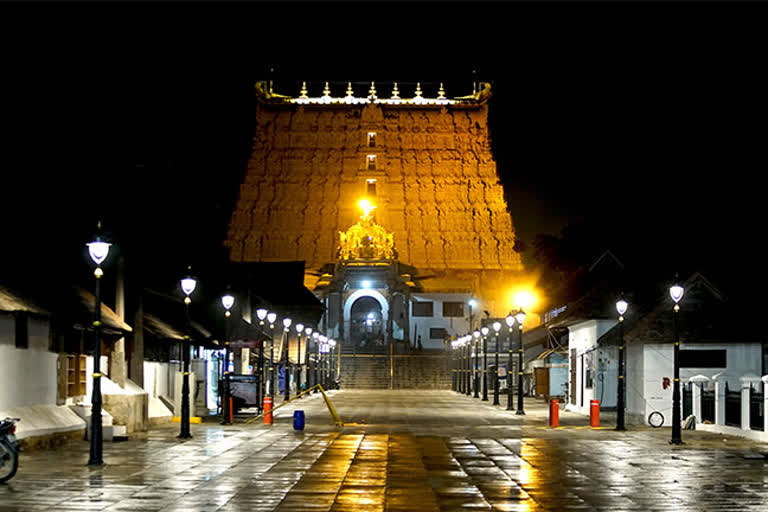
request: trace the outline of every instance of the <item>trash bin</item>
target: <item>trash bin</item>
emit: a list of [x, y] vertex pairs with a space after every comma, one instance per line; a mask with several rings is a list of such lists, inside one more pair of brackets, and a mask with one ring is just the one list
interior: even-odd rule
[[303, 430], [305, 423], [305, 416], [303, 410], [294, 410], [293, 426], [295, 430]]

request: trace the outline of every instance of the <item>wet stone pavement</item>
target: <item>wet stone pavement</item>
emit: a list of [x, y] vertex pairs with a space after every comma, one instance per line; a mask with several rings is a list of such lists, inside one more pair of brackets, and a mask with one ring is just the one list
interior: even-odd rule
[[[489, 510], [512, 511], [625, 510], [768, 511], [768, 449], [768, 445], [697, 431], [683, 431], [684, 446], [669, 446], [670, 430], [630, 426], [629, 432], [614, 432], [611, 419], [604, 419], [602, 429], [589, 429], [587, 418], [561, 411], [561, 429], [547, 428], [547, 405], [527, 399], [525, 417], [505, 410], [505, 396], [500, 407], [448, 391], [380, 391], [349, 390], [329, 393], [333, 403], [347, 426], [336, 428], [319, 394], [280, 408], [272, 427], [258, 423], [221, 426], [214, 420], [191, 425], [192, 439], [177, 440], [178, 424], [154, 428], [120, 443], [104, 443], [104, 467], [88, 468], [88, 442], [76, 441], [54, 450], [23, 453], [17, 477], [0, 487], [0, 512], [13, 511], [309, 511], [420, 511]], [[305, 431], [293, 430], [294, 409], [306, 411]]]

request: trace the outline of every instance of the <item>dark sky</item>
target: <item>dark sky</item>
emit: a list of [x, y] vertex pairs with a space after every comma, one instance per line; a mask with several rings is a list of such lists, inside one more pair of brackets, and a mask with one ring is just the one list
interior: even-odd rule
[[278, 91], [293, 95], [300, 80], [444, 82], [450, 96], [470, 93], [472, 69], [494, 86], [491, 120], [494, 152], [519, 237], [529, 244], [537, 232], [557, 234], [565, 224], [584, 219], [607, 219], [606, 232], [624, 231], [640, 253], [678, 260], [669, 266], [718, 268], [723, 280], [742, 276], [760, 260], [766, 111], [763, 10], [751, 5], [688, 4], [421, 3], [220, 3], [3, 4], [3, 65], [4, 123], [9, 131], [2, 160], [4, 181], [5, 259], [79, 265], [83, 244], [100, 218], [122, 246], [163, 275], [225, 256], [221, 244], [249, 155], [254, 121], [253, 85], [274, 64]]

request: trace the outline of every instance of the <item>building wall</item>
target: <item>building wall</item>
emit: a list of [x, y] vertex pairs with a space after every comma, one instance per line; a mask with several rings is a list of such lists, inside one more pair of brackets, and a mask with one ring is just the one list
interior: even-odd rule
[[[572, 348], [577, 350], [576, 369], [576, 404], [570, 408], [584, 414], [589, 414], [590, 400], [599, 400], [601, 408], [615, 408], [617, 399], [617, 347], [597, 347], [597, 339], [615, 325], [616, 321], [612, 320], [589, 320], [569, 327], [569, 355]], [[569, 373], [571, 370], [571, 362], [569, 357]], [[592, 386], [586, 387], [591, 380]], [[587, 378], [587, 374], [591, 374], [591, 379]], [[587, 371], [590, 366], [592, 371]]]
[[[467, 334], [469, 330], [469, 314], [467, 304], [471, 297], [469, 293], [431, 293], [427, 294], [412, 294], [410, 314], [411, 324], [410, 340], [413, 346], [417, 345], [417, 336], [421, 336], [422, 347], [426, 349], [441, 349], [446, 347], [442, 339], [430, 339], [430, 328], [444, 328], [448, 336]], [[433, 303], [433, 317], [428, 317], [413, 316], [413, 305], [414, 301], [429, 301]], [[460, 302], [464, 304], [463, 317], [443, 317], [443, 302]], [[475, 325], [479, 325], [478, 318], [480, 312], [473, 310]]]
[[[661, 412], [664, 417], [664, 425], [671, 425], [674, 364], [673, 344], [648, 344], [643, 346], [643, 362], [644, 374], [643, 387], [645, 402], [643, 414], [646, 421], [649, 414], [656, 410]], [[711, 377], [722, 372], [726, 373], [729, 387], [734, 390], [740, 388], [739, 378], [743, 375], [751, 373], [759, 376], [762, 369], [761, 359], [762, 353], [760, 343], [707, 344], [681, 343], [680, 350], [700, 350], [727, 349], [727, 368], [680, 368], [680, 374], [681, 384], [686, 383], [689, 378], [698, 375]], [[667, 390], [663, 388], [663, 378], [668, 376], [670, 384]]]
[[645, 368], [643, 356], [644, 350], [643, 344], [626, 344], [626, 412], [627, 416], [632, 415], [638, 415], [647, 418], [644, 396]]
[[28, 318], [29, 348], [21, 349], [15, 347], [15, 320], [12, 315], [0, 314], [0, 410], [16, 407], [57, 403], [57, 354], [48, 351], [49, 341], [49, 325], [47, 321], [32, 318]]

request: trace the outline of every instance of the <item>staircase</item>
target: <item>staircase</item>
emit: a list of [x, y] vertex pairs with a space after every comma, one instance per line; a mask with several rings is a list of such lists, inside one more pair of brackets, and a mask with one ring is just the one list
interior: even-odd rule
[[395, 355], [391, 358], [393, 366], [392, 373], [392, 379], [390, 379], [390, 355], [342, 355], [341, 362], [341, 387], [345, 389], [389, 389], [391, 380], [393, 389], [450, 389], [451, 383], [450, 358], [442, 354], [430, 355], [415, 354], [403, 355]]

